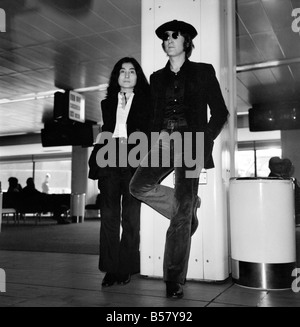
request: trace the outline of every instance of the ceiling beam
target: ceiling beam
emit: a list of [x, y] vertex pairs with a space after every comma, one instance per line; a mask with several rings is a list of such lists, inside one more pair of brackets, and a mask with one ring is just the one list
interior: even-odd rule
[[[54, 97], [55, 93], [58, 92], [65, 92], [65, 90], [63, 89], [55, 89], [57, 90], [52, 90], [50, 91], [26, 94], [22, 96], [6, 99], [8, 98], [0, 98], [0, 104], [4, 104], [16, 102], [30, 101], [33, 100], [45, 99]], [[104, 91], [108, 88], [108, 84], [101, 84], [99, 85], [75, 89], [73, 91], [80, 93], [90, 92], [99, 91]]]
[[269, 68], [281, 66], [285, 65], [296, 64], [300, 63], [300, 57], [296, 58], [294, 58], [278, 60], [269, 61], [256, 63], [244, 65], [238, 65], [236, 68], [236, 72], [238, 73], [256, 70], [260, 69], [264, 69]]

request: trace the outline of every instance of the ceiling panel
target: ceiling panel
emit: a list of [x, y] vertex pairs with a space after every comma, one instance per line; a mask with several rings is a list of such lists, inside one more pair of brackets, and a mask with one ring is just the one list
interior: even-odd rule
[[[110, 73], [117, 60], [124, 56], [133, 56], [140, 62], [141, 26], [141, 0], [0, 0], [0, 7], [7, 11], [7, 33], [0, 33], [0, 135], [19, 133], [39, 132], [45, 120], [53, 115], [54, 98], [8, 103], [3, 103], [4, 99], [13, 99], [43, 92], [54, 92], [60, 88], [69, 89], [86, 88], [108, 83]], [[237, 76], [237, 104], [239, 113], [246, 113], [255, 102], [268, 102], [287, 98], [299, 99], [300, 69], [300, 35], [292, 31], [291, 26], [293, 19], [291, 13], [293, 8], [300, 8], [300, 0], [236, 0], [236, 58], [238, 71]], [[87, 115], [89, 119], [98, 121], [101, 117], [99, 104], [105, 93], [98, 91], [86, 93]], [[274, 68], [274, 61], [278, 61], [278, 66]], [[262, 62], [265, 66], [263, 69], [259, 66]]]
[[238, 15], [243, 22], [248, 32], [252, 34], [271, 31], [272, 29], [270, 22], [260, 0], [245, 1], [241, 1], [237, 0], [237, 7]]
[[299, 34], [292, 31], [291, 26], [290, 28], [286, 28], [276, 32], [276, 34], [280, 43], [283, 52], [286, 58], [295, 58], [299, 57], [300, 53], [300, 49]]
[[290, 1], [268, 0], [262, 0], [262, 4], [265, 11], [273, 29], [276, 31], [285, 28], [290, 28], [291, 26], [291, 22], [293, 18], [291, 17], [291, 13], [293, 9], [292, 3]]
[[[0, 116], [0, 135], [39, 132], [43, 126], [44, 121], [53, 117], [54, 91], [62, 88], [67, 89], [87, 88], [107, 83], [112, 69], [117, 60], [126, 55], [134, 55], [140, 62], [140, 0], [119, 1], [115, 0], [79, 0], [75, 1], [63, 0], [0, 0], [0, 7], [6, 10], [7, 18], [7, 33], [0, 33]], [[101, 119], [100, 110], [100, 101], [106, 95], [102, 92], [86, 92], [86, 115], [88, 119], [97, 121]], [[25, 98], [43, 92], [52, 92], [52, 97], [42, 100], [31, 100], [9, 103], [2, 103], [6, 99]]]
[[[290, 71], [291, 71], [295, 81], [295, 83], [299, 83], [300, 79], [300, 63], [298, 64], [291, 64], [289, 65]], [[298, 87], [298, 93], [300, 93], [300, 89]]]
[[278, 83], [283, 84], [289, 85], [289, 86], [293, 84], [294, 82], [293, 74], [291, 74], [291, 71], [289, 66], [279, 66], [281, 67], [276, 67], [271, 69], [272, 73], [275, 77], [278, 82]]
[[254, 39], [249, 36], [251, 35], [243, 35], [245, 36], [240, 36], [236, 38], [237, 57], [236, 55], [237, 66], [238, 65], [242, 65], [249, 64], [255, 62], [259, 62], [263, 61], [263, 57], [258, 48], [255, 44], [253, 40]]
[[277, 38], [273, 31], [269, 32], [266, 32], [254, 34], [252, 37], [253, 41], [259, 52], [263, 56], [263, 60], [266, 61], [273, 60], [284, 59], [284, 55], [282, 51], [281, 47]]
[[[298, 33], [294, 33], [291, 28], [293, 19], [292, 14], [293, 8], [300, 8], [300, 1], [280, 0], [237, 0], [238, 29], [242, 26], [241, 31], [241, 36], [237, 30], [237, 50], [238, 80], [248, 89], [249, 93], [243, 92], [237, 95], [240, 98], [238, 112], [247, 113], [247, 105], [243, 107], [242, 102], [253, 104], [258, 103], [262, 104], [277, 101], [293, 99], [300, 101], [300, 92], [297, 92], [300, 79], [298, 65], [293, 62], [300, 61], [300, 38]], [[249, 78], [248, 72], [251, 72], [257, 79]], [[238, 90], [243, 90], [240, 86]]]
[[74, 37], [74, 34], [70, 32], [53, 21], [45, 16], [43, 14], [41, 11], [31, 11], [33, 12], [29, 12], [22, 16], [18, 16], [18, 20], [22, 21], [27, 24], [31, 24], [37, 28], [45, 34], [50, 36], [53, 39], [62, 40]]

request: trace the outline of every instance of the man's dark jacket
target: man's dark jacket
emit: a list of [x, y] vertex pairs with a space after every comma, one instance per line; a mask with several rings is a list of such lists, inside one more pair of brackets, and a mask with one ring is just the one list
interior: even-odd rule
[[[194, 132], [204, 132], [205, 140], [204, 169], [214, 168], [212, 153], [214, 140], [218, 136], [227, 120], [228, 113], [213, 66], [209, 64], [192, 62], [188, 60], [185, 63], [185, 68], [187, 71], [185, 80], [184, 101], [186, 105], [185, 117], [187, 121], [189, 131]], [[150, 76], [151, 95], [153, 108], [152, 117], [152, 123], [151, 132], [158, 132], [162, 130], [163, 122], [164, 118], [165, 98], [169, 66], [169, 61], [164, 68], [154, 73]], [[210, 117], [208, 120], [208, 106], [210, 110]]]

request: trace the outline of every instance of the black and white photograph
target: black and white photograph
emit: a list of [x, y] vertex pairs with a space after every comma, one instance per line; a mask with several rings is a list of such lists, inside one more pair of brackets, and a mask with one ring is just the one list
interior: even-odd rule
[[149, 326], [159, 323], [185, 324], [201, 319], [202, 308], [239, 308], [300, 307], [300, 0], [0, 0], [0, 308], [82, 308], [99, 308], [100, 325]]

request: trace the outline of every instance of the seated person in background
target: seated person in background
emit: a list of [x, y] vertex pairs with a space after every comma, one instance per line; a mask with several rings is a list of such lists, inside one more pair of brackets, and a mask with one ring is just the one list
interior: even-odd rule
[[282, 160], [278, 157], [271, 157], [269, 161], [269, 165], [270, 173], [268, 177], [282, 177], [282, 173], [283, 165]]
[[300, 224], [300, 188], [298, 182], [296, 178], [292, 177], [293, 175], [294, 168], [292, 163], [290, 159], [287, 158], [281, 159], [278, 157], [272, 157], [269, 161], [269, 168], [271, 171], [269, 175], [269, 177], [287, 178], [292, 178], [294, 184], [295, 196], [295, 211], [296, 225]]
[[18, 179], [15, 177], [10, 177], [8, 180], [9, 184], [9, 188], [8, 188], [7, 192], [20, 192], [22, 189], [21, 185], [18, 183]]
[[[6, 202], [6, 208], [14, 208], [15, 202], [15, 194], [18, 195], [22, 190], [22, 186], [18, 183], [18, 179], [15, 177], [9, 177], [8, 181], [9, 185], [7, 192], [8, 193], [9, 193], [13, 196], [9, 196]], [[22, 214], [20, 216], [22, 219]], [[3, 204], [4, 206], [4, 203]]]
[[291, 178], [293, 175], [294, 168], [292, 163], [290, 159], [286, 158], [284, 159], [282, 159], [282, 169], [281, 176], [284, 178]]
[[30, 195], [35, 194], [37, 194], [42, 193], [35, 188], [35, 184], [33, 178], [28, 178], [26, 182], [26, 186], [23, 188], [22, 193], [25, 194], [23, 193]]
[[69, 224], [69, 221], [64, 217], [61, 215], [68, 209], [65, 206], [57, 204], [53, 199], [55, 199], [49, 195], [48, 195], [39, 191], [35, 188], [35, 184], [33, 178], [28, 178], [26, 182], [27, 186], [23, 188], [22, 193], [24, 196], [24, 203], [27, 208], [30, 201], [31, 199], [32, 201], [31, 205], [34, 206], [40, 206], [40, 208], [43, 208], [44, 212], [53, 212], [53, 218], [58, 221], [56, 222], [59, 224]]

